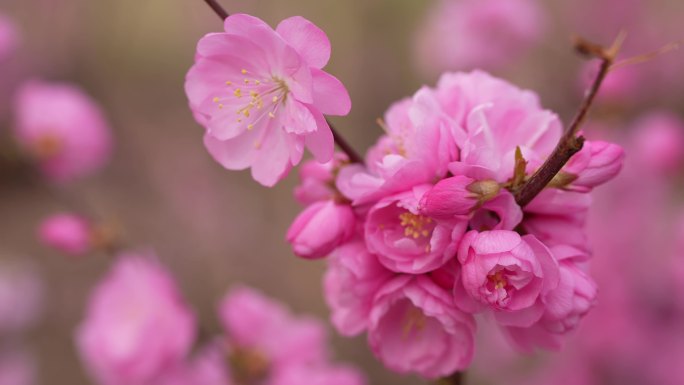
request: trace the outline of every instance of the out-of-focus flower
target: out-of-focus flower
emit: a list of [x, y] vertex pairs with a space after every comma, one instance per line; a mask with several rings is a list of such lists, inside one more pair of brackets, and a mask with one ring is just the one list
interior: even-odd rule
[[373, 300], [380, 287], [394, 275], [381, 265], [375, 255], [370, 254], [362, 240], [354, 240], [343, 245], [336, 249], [330, 259], [329, 266], [324, 278], [325, 298], [332, 312], [331, 319], [333, 324], [340, 333], [347, 336], [357, 335], [367, 329], [368, 323], [368, 318]]
[[352, 106], [349, 95], [340, 81], [322, 70], [330, 58], [330, 43], [324, 32], [303, 17], [293, 17], [282, 21], [275, 30], [258, 18], [242, 14], [234, 14], [225, 19], [225, 33], [208, 34], [200, 40], [197, 47], [196, 62], [187, 75], [185, 86], [192, 110], [198, 122], [206, 128], [205, 144], [212, 155], [225, 168], [237, 170], [251, 168], [253, 178], [265, 186], [272, 186], [285, 176], [293, 166], [299, 164], [306, 146], [320, 162], [328, 162], [333, 154], [334, 142], [331, 130], [322, 114], [346, 115]]
[[350, 205], [336, 202], [331, 200], [313, 203], [298, 216], [291, 225], [287, 233], [287, 240], [292, 246], [294, 253], [301, 257], [311, 259], [325, 257], [336, 247], [348, 239], [354, 234], [355, 226], [355, 215]]
[[419, 66], [424, 72], [437, 73], [450, 70], [467, 70], [475, 68], [481, 68], [489, 70], [499, 69], [522, 57], [542, 37], [544, 17], [540, 4], [533, 0], [440, 0], [430, 9], [416, 40], [416, 54]]
[[349, 366], [335, 365], [327, 365], [323, 366], [311, 367], [294, 366], [280, 372], [276, 378], [269, 385], [299, 385], [303, 384], [312, 385], [365, 385], [366, 381], [364, 377], [358, 369]]
[[14, 347], [9, 351], [0, 352], [0, 385], [35, 385], [37, 378], [37, 372], [35, 360], [33, 356]]
[[15, 106], [16, 121], [14, 128], [14, 134], [22, 149], [36, 162], [46, 177], [57, 182], [66, 182], [92, 173], [102, 167], [110, 157], [112, 141], [109, 127], [99, 106], [80, 89], [73, 85], [35, 81], [31, 81], [21, 87], [16, 97]]
[[18, 33], [14, 24], [6, 15], [0, 14], [0, 61], [8, 57], [15, 49], [18, 43]]
[[154, 381], [153, 385], [191, 385], [195, 384], [208, 385], [232, 385], [234, 382], [231, 376], [230, 367], [227, 363], [225, 357], [225, 353], [220, 344], [212, 342], [203, 347], [199, 350], [192, 359], [182, 363], [177, 367], [162, 374], [159, 380]]
[[671, 113], [663, 111], [656, 111], [644, 116], [637, 120], [634, 125], [635, 135], [634, 139], [635, 147], [635, 156], [638, 157], [638, 161], [651, 170], [665, 173], [678, 171], [682, 165], [684, 160], [684, 122], [677, 116]]
[[376, 356], [389, 368], [400, 373], [416, 373], [427, 378], [435, 378], [448, 375], [467, 368], [473, 358], [475, 322], [471, 315], [462, 312], [453, 306], [450, 294], [423, 275], [417, 276], [399, 276], [384, 285], [376, 296], [370, 315], [369, 334], [369, 342]]
[[221, 302], [219, 308], [219, 316], [230, 340], [230, 348], [234, 360], [250, 362], [254, 371], [267, 370], [275, 371], [295, 365], [308, 365], [326, 362], [329, 354], [325, 343], [326, 333], [323, 324], [316, 319], [305, 317], [295, 317], [282, 305], [247, 287], [236, 287], [231, 290]]
[[43, 282], [34, 270], [30, 266], [16, 262], [2, 262], [0, 265], [0, 334], [9, 334], [21, 332], [31, 327], [38, 319], [43, 307], [44, 287]]
[[76, 214], [66, 213], [62, 213], [49, 216], [43, 220], [38, 230], [38, 234], [41, 241], [46, 245], [68, 255], [80, 256], [89, 252], [92, 246], [93, 228], [89, 220]]
[[91, 296], [85, 318], [77, 330], [76, 341], [80, 355], [94, 379], [104, 385], [146, 385], [159, 378], [161, 374], [178, 366], [186, 356], [193, 344], [196, 332], [195, 317], [183, 299], [171, 275], [149, 253], [120, 255], [112, 270], [98, 286]]

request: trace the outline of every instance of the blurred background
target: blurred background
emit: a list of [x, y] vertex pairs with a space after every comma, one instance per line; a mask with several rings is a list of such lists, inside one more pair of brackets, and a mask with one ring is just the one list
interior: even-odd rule
[[[0, 283], [0, 297], [19, 297], [33, 291], [42, 292], [36, 324], [4, 342], [3, 349], [34, 357], [38, 384], [90, 384], [73, 347], [73, 331], [83, 314], [89, 292], [111, 263], [105, 255], [69, 260], [37, 243], [36, 227], [47, 214], [67, 210], [85, 211], [122, 229], [126, 245], [140, 249], [153, 249], [173, 272], [208, 330], [219, 330], [214, 306], [232, 283], [244, 282], [288, 303], [294, 310], [327, 318], [328, 311], [322, 298], [320, 280], [325, 262], [314, 263], [293, 257], [283, 235], [300, 208], [291, 197], [296, 172], [270, 190], [259, 186], [247, 172], [227, 172], [210, 158], [202, 143], [203, 130], [192, 118], [183, 89], [184, 77], [193, 62], [196, 41], [206, 33], [221, 30], [221, 22], [201, 0], [1, 0], [0, 13], [12, 21], [17, 31], [15, 52], [0, 62], [0, 140], [11, 141], [13, 96], [18, 86], [29, 79], [72, 82], [82, 87], [101, 104], [114, 131], [113, 160], [97, 175], [58, 187], [35, 182], [16, 173], [0, 174], [0, 261], [9, 278], [31, 273], [40, 278], [23, 291]], [[680, 199], [684, 126], [679, 121], [684, 110], [684, 50], [673, 50], [642, 64], [624, 67], [611, 74], [587, 130], [591, 135], [622, 142], [627, 148], [628, 163], [621, 178], [598, 191], [589, 229], [595, 248], [595, 274], [601, 290], [599, 304], [561, 356], [550, 354], [521, 359], [514, 356], [484, 327], [475, 367], [468, 375], [472, 384], [511, 384], [514, 378], [540, 378], [541, 383], [614, 384], [684, 384], [684, 372], [675, 368], [684, 362], [684, 225]], [[684, 4], [679, 0], [612, 0], [528, 1], [529, 14], [477, 13], [458, 1], [370, 0], [325, 1], [317, 0], [228, 0], [221, 2], [229, 11], [254, 14], [274, 25], [285, 17], [302, 14], [326, 31], [334, 50], [327, 70], [345, 83], [354, 101], [351, 115], [331, 120], [359, 151], [367, 149], [382, 131], [375, 122], [392, 102], [411, 94], [423, 84], [434, 84], [441, 71], [482, 68], [540, 94], [543, 105], [559, 113], [566, 123], [573, 114], [593, 68], [573, 51], [569, 36], [577, 34], [608, 45], [622, 28], [628, 33], [623, 58], [658, 50], [684, 37]], [[420, 379], [390, 374], [372, 356], [363, 337], [346, 340], [335, 335], [336, 358], [360, 365], [373, 384], [417, 384]], [[655, 126], [665, 126], [661, 140], [645, 133]], [[605, 332], [605, 324], [614, 325], [614, 335]], [[550, 380], [554, 374], [565, 380]]]

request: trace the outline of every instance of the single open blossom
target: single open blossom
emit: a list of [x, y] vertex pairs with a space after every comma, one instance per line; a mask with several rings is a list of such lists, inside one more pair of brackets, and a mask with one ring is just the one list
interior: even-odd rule
[[158, 379], [163, 374], [179, 365], [189, 352], [195, 339], [196, 329], [195, 317], [182, 298], [174, 280], [166, 270], [150, 254], [125, 254], [120, 256], [107, 277], [100, 283], [91, 296], [85, 318], [77, 330], [76, 341], [81, 358], [96, 381], [104, 385], [147, 385]]
[[543, 15], [541, 4], [533, 0], [440, 0], [430, 9], [417, 38], [416, 51], [421, 69], [430, 73], [437, 73], [448, 70], [466, 70], [474, 68], [498, 69], [521, 57], [537, 41], [542, 37]]
[[14, 135], [22, 148], [38, 165], [40, 169], [49, 179], [59, 182], [69, 181], [92, 173], [102, 167], [109, 160], [112, 144], [112, 140], [109, 126], [99, 106], [78, 87], [66, 84], [31, 81], [21, 87], [15, 101], [15, 116]]
[[18, 43], [18, 33], [14, 24], [6, 15], [0, 14], [0, 61], [8, 57], [15, 49]]
[[377, 255], [381, 263], [392, 271], [416, 274], [427, 272], [438, 268], [455, 256], [457, 243], [465, 231], [467, 224], [467, 217], [454, 217], [450, 219], [438, 220], [419, 214], [419, 201], [430, 187], [422, 185], [406, 192], [385, 198], [370, 209], [365, 226], [365, 238], [369, 251]]
[[355, 230], [355, 215], [350, 205], [331, 200], [313, 203], [302, 212], [291, 225], [287, 233], [287, 240], [292, 246], [293, 252], [300, 257], [311, 259], [325, 257], [336, 247], [351, 237]]
[[251, 168], [253, 178], [265, 186], [272, 186], [300, 162], [306, 146], [320, 162], [328, 162], [333, 155], [334, 143], [331, 130], [322, 114], [346, 115], [351, 107], [349, 95], [340, 81], [322, 70], [330, 58], [330, 43], [324, 32], [304, 18], [294, 17], [283, 20], [274, 30], [260, 19], [243, 14], [234, 14], [227, 18], [224, 25], [225, 33], [208, 34], [200, 40], [197, 47], [196, 62], [187, 75], [185, 87], [193, 113], [200, 124], [206, 128], [205, 144], [214, 158], [226, 168], [237, 170]]
[[507, 325], [526, 327], [530, 326], [540, 319], [545, 309], [543, 297], [558, 286], [559, 276], [558, 265], [548, 248], [531, 235], [522, 236], [512, 231], [497, 230], [479, 233], [471, 230], [460, 243], [458, 258], [462, 265], [461, 283], [456, 286], [454, 299], [457, 305], [467, 311], [475, 311], [479, 309], [471, 303], [471, 299], [480, 305], [493, 310], [498, 322]]
[[46, 245], [65, 254], [77, 256], [83, 255], [91, 250], [92, 244], [93, 228], [89, 220], [78, 215], [67, 213], [60, 213], [48, 217], [41, 222], [38, 232], [40, 240]]
[[376, 256], [368, 252], [363, 240], [353, 240], [337, 248], [331, 256], [328, 269], [324, 278], [325, 299], [331, 310], [331, 321], [341, 335], [354, 336], [366, 330], [368, 325], [368, 319], [374, 297], [380, 287], [394, 275], [381, 264]]
[[219, 314], [223, 326], [229, 337], [233, 354], [238, 358], [243, 357], [249, 357], [250, 361], [262, 362], [262, 366], [274, 372], [294, 365], [313, 365], [323, 363], [329, 357], [325, 342], [326, 336], [325, 328], [321, 322], [315, 319], [306, 317], [294, 317], [286, 307], [254, 290], [246, 287], [236, 287], [231, 290], [220, 303]]
[[437, 285], [424, 275], [417, 276], [399, 276], [384, 285], [376, 296], [370, 316], [369, 342], [376, 356], [389, 368], [400, 373], [416, 373], [427, 378], [435, 378], [448, 375], [467, 368], [473, 358], [475, 322], [471, 315], [462, 312], [455, 307], [448, 292]]

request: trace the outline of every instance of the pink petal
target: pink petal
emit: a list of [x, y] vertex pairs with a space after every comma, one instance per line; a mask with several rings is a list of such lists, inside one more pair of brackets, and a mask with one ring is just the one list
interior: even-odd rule
[[251, 170], [252, 176], [255, 180], [265, 186], [270, 187], [274, 185], [288, 173], [292, 166], [290, 159], [291, 156], [286, 133], [272, 125], [265, 134], [263, 140], [260, 144], [255, 152], [257, 153], [253, 162]]
[[344, 85], [335, 77], [321, 70], [315, 69], [311, 69], [311, 73], [313, 78], [313, 103], [323, 114], [342, 116], [347, 115], [351, 108], [351, 99]]
[[334, 151], [334, 140], [332, 132], [327, 122], [321, 113], [310, 107], [309, 108], [316, 121], [317, 129], [313, 132], [305, 137], [306, 146], [316, 159], [317, 161], [322, 163], [330, 161], [332, 159]]
[[284, 20], [277, 26], [276, 31], [282, 38], [298, 52], [311, 67], [320, 68], [324, 67], [330, 58], [331, 48], [330, 42], [324, 31], [323, 31], [314, 24], [303, 17], [296, 16]]
[[204, 139], [204, 143], [208, 151], [214, 159], [224, 167], [231, 170], [242, 170], [250, 167], [256, 157], [257, 153], [255, 145], [260, 130], [247, 131], [238, 137], [223, 141], [214, 137], [210, 134], [205, 134]]
[[317, 131], [317, 123], [310, 109], [305, 105], [295, 100], [288, 99], [285, 104], [285, 113], [281, 115], [281, 119], [285, 132], [300, 135], [311, 133]]

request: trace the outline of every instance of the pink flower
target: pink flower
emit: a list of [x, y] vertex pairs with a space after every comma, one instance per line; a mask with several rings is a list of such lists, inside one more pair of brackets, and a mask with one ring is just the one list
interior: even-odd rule
[[325, 257], [337, 246], [348, 239], [354, 234], [355, 226], [355, 217], [352, 208], [347, 204], [339, 203], [331, 200], [313, 203], [298, 216], [291, 225], [287, 233], [287, 240], [292, 246], [294, 253], [301, 257], [311, 259]]
[[599, 141], [586, 141], [582, 150], [573, 156], [563, 169], [562, 173], [569, 177], [569, 183], [571, 187], [580, 191], [588, 191], [597, 186], [605, 183], [616, 176], [622, 168], [624, 157], [624, 150], [618, 145], [611, 143]]
[[191, 384], [212, 385], [231, 385], [234, 383], [230, 372], [230, 366], [226, 365], [225, 352], [221, 345], [217, 343], [211, 342], [200, 350], [192, 359], [182, 363], [176, 368], [163, 374], [159, 380], [155, 381], [153, 385], [187, 385]]
[[532, 0], [440, 0], [431, 8], [416, 41], [416, 51], [421, 69], [430, 73], [437, 73], [450, 70], [479, 68], [499, 69], [522, 57], [542, 36], [544, 16], [540, 4]]
[[638, 158], [638, 162], [652, 170], [659, 172], [678, 172], [684, 160], [684, 122], [677, 116], [671, 113], [662, 111], [657, 111], [649, 114], [639, 119], [634, 125], [635, 134], [634, 141], [634, 155]]
[[339, 153], [335, 153], [333, 159], [329, 162], [321, 163], [311, 160], [304, 162], [299, 169], [300, 183], [295, 189], [294, 194], [297, 201], [303, 204], [308, 205], [316, 202], [335, 198], [339, 195], [335, 188], [335, 177], [343, 163], [348, 161], [346, 155]]
[[582, 193], [552, 188], [543, 190], [536, 198], [525, 207], [524, 220], [521, 225], [526, 232], [533, 235], [550, 248], [557, 245], [569, 245], [588, 252], [589, 246], [585, 228], [588, 208], [591, 203], [591, 195]]
[[44, 283], [32, 266], [14, 262], [3, 261], [0, 265], [0, 334], [15, 334], [31, 328], [38, 320], [42, 312], [44, 304]]
[[341, 82], [321, 69], [326, 65], [330, 56], [330, 43], [324, 32], [303, 17], [287, 18], [279, 24], [275, 31], [260, 19], [242, 14], [235, 14], [225, 20], [225, 33], [208, 34], [200, 40], [197, 47], [196, 62], [187, 75], [185, 87], [193, 113], [200, 124], [206, 128], [205, 144], [213, 157], [226, 168], [236, 170], [251, 168], [253, 178], [265, 186], [272, 186], [285, 176], [291, 168], [300, 162], [304, 147], [308, 148], [319, 162], [327, 162], [332, 158], [334, 147], [332, 133], [322, 114], [346, 115], [351, 107], [349, 95]]
[[0, 15], [0, 61], [5, 59], [12, 54], [18, 44], [19, 39], [17, 30], [14, 24], [11, 19], [1, 14]]
[[32, 385], [37, 384], [37, 371], [35, 359], [33, 356], [19, 349], [14, 348], [10, 351], [6, 351], [0, 352], [0, 385]]
[[323, 363], [327, 358], [328, 354], [325, 342], [326, 336], [325, 328], [320, 321], [305, 317], [296, 318], [283, 305], [263, 296], [255, 290], [245, 287], [238, 287], [232, 289], [222, 301], [219, 307], [219, 313], [222, 324], [229, 337], [234, 354], [245, 354], [251, 357], [258, 357], [270, 370], [278, 370], [294, 365], [307, 365]]
[[331, 321], [340, 334], [347, 336], [354, 336], [366, 330], [368, 323], [368, 319], [373, 299], [379, 288], [394, 275], [380, 264], [377, 257], [369, 252], [362, 240], [353, 240], [341, 246], [333, 252], [329, 261], [329, 265], [324, 278], [325, 299], [332, 312]]
[[559, 350], [562, 346], [564, 335], [577, 328], [582, 318], [586, 315], [596, 302], [597, 284], [571, 259], [573, 255], [583, 256], [583, 252], [566, 248], [554, 248], [554, 253], [560, 260], [559, 270], [560, 276], [558, 287], [548, 293], [544, 299], [545, 311], [541, 319], [535, 324], [530, 327], [522, 328], [516, 327], [505, 328], [515, 346], [522, 351], [530, 352], [536, 347], [552, 350]]
[[453, 175], [464, 175], [477, 180], [492, 179], [503, 184], [513, 176], [516, 148], [520, 147], [524, 158], [530, 162], [527, 172], [531, 174], [534, 170], [531, 166], [534, 162], [542, 162], [554, 149], [561, 134], [562, 126], [557, 115], [542, 108], [537, 97], [534, 93], [520, 89], [502, 80], [480, 71], [475, 71], [468, 73], [447, 73], [441, 77], [435, 92], [445, 112], [462, 128], [454, 133], [461, 152], [460, 159], [450, 164], [449, 169]]
[[337, 181], [337, 188], [347, 197], [353, 200], [356, 205], [374, 202], [391, 194], [405, 191], [419, 184], [432, 183], [446, 176], [449, 163], [457, 159], [458, 151], [453, 137], [454, 127], [453, 123], [442, 110], [432, 90], [424, 86], [412, 98], [403, 100], [392, 105], [385, 115], [384, 127], [387, 133], [369, 151], [366, 158], [367, 167], [360, 165], [351, 165], [341, 169]]
[[127, 385], [148, 384], [181, 362], [189, 352], [195, 339], [196, 329], [195, 317], [184, 301], [171, 275], [149, 254], [125, 254], [120, 256], [110, 273], [97, 287], [91, 296], [85, 319], [77, 330], [76, 341], [81, 357], [92, 375], [102, 385]]
[[419, 214], [419, 202], [423, 195], [430, 187], [423, 185], [406, 192], [388, 197], [380, 201], [369, 211], [365, 227], [365, 235], [366, 243], [370, 252], [376, 254], [382, 264], [392, 271], [416, 274], [425, 273], [440, 267], [456, 254], [457, 243], [465, 231], [467, 224], [467, 217], [457, 217], [447, 220], [438, 220]]
[[90, 252], [92, 245], [92, 225], [88, 220], [78, 215], [66, 213], [52, 215], [48, 217], [41, 223], [38, 231], [40, 240], [46, 245], [58, 251], [69, 255], [80, 256]]
[[363, 375], [358, 369], [348, 366], [319, 365], [321, 366], [295, 366], [289, 367], [275, 374], [274, 378], [268, 385], [300, 385], [304, 384], [309, 385], [365, 385], [366, 381]]
[[69, 84], [51, 83], [33, 81], [24, 85], [19, 91], [15, 102], [16, 120], [13, 132], [23, 150], [37, 162], [42, 172], [50, 179], [57, 182], [69, 181], [95, 172], [107, 162], [110, 156], [112, 141], [109, 127], [99, 106], [79, 88]]
[[559, 276], [558, 265], [548, 249], [532, 235], [522, 236], [513, 231], [495, 230], [481, 233], [472, 230], [463, 238], [459, 247], [458, 258], [462, 265], [461, 283], [456, 286], [454, 299], [456, 304], [465, 311], [478, 311], [477, 305], [472, 304], [472, 300], [493, 310], [498, 322], [507, 325], [526, 327], [530, 326], [540, 319], [544, 311], [543, 297], [558, 286]]
[[[420, 210], [421, 214], [435, 218], [448, 219], [458, 215], [467, 215], [481, 201], [483, 202], [496, 196], [500, 188], [497, 182], [493, 181], [491, 184], [481, 183], [474, 185], [475, 180], [462, 175], [458, 175], [441, 180], [421, 197]], [[476, 186], [482, 186], [482, 188], [476, 188]]]
[[430, 379], [448, 375], [467, 368], [473, 358], [475, 322], [473, 318], [455, 308], [449, 294], [424, 275], [417, 276], [400, 276], [387, 283], [376, 296], [370, 316], [369, 333], [369, 342], [375, 354], [388, 368], [399, 373], [415, 373]]

